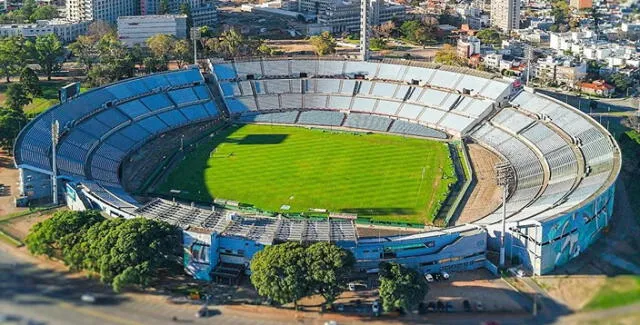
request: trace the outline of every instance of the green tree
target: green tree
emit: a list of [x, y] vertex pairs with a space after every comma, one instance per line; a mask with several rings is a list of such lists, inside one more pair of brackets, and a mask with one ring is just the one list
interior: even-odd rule
[[63, 247], [62, 243], [68, 243], [72, 240], [68, 237], [73, 237], [85, 232], [93, 225], [100, 222], [104, 219], [99, 212], [92, 210], [86, 211], [57, 211], [50, 219], [40, 222], [33, 226], [26, 238], [25, 242], [30, 252], [35, 255], [60, 256]]
[[90, 85], [94, 86], [98, 86], [126, 78], [133, 77], [135, 69], [135, 65], [139, 58], [117, 38], [116, 33], [109, 33], [104, 36], [97, 42], [96, 47], [98, 53], [99, 63], [94, 65], [88, 72], [87, 79]]
[[47, 77], [47, 80], [51, 80], [52, 73], [59, 70], [62, 65], [62, 57], [64, 52], [63, 45], [55, 34], [49, 34], [37, 37], [34, 46], [37, 61]]
[[35, 0], [25, 0], [23, 3], [22, 8], [20, 9], [22, 13], [22, 15], [28, 19], [29, 18], [33, 15], [37, 8], [37, 4], [36, 4]]
[[486, 29], [483, 29], [477, 32], [476, 37], [478, 37], [482, 43], [487, 44], [494, 45], [492, 46], [497, 47], [501, 46], [502, 40], [500, 34], [497, 30], [490, 28]]
[[65, 246], [64, 257], [66, 263], [73, 268], [81, 268], [100, 274], [101, 281], [111, 284], [116, 292], [128, 286], [145, 286], [161, 272], [178, 270], [179, 266], [178, 262], [182, 253], [181, 240], [181, 231], [177, 228], [161, 221], [138, 218], [133, 219], [108, 219], [93, 225], [83, 234], [81, 239]]
[[347, 277], [350, 273], [355, 261], [351, 252], [345, 250], [333, 244], [325, 242], [321, 242], [310, 245], [306, 250], [306, 254], [308, 274], [312, 281], [311, 285], [314, 291], [322, 295], [325, 300], [326, 304], [330, 304], [345, 290], [347, 282]]
[[35, 97], [40, 96], [42, 92], [40, 86], [40, 82], [38, 77], [36, 73], [30, 67], [25, 67], [22, 71], [20, 75], [20, 83], [24, 88], [30, 96]]
[[29, 17], [30, 20], [34, 22], [38, 20], [50, 20], [54, 18], [58, 17], [58, 11], [56, 7], [50, 5], [47, 5], [43, 6], [37, 7]]
[[415, 43], [421, 44], [425, 44], [432, 43], [435, 39], [435, 27], [433, 24], [420, 21], [421, 20], [410, 20], [404, 22], [400, 27], [400, 32], [406, 40]]
[[307, 267], [305, 249], [301, 244], [294, 242], [287, 242], [287, 243], [270, 246], [265, 247], [263, 250], [255, 254], [251, 262], [251, 282], [257, 290], [260, 295], [268, 297], [281, 304], [284, 304], [293, 302], [296, 309], [298, 300], [308, 295], [312, 284], [311, 280], [307, 276]]
[[152, 73], [156, 72], [165, 71], [168, 69], [167, 64], [166, 62], [162, 61], [155, 57], [151, 56], [143, 58], [143, 64], [145, 68], [148, 73]]
[[176, 62], [179, 68], [181, 68], [193, 59], [193, 52], [191, 44], [188, 40], [176, 40], [171, 51], [172, 56]]
[[98, 61], [97, 41], [92, 37], [85, 35], [79, 35], [75, 42], [69, 45], [69, 49], [70, 49], [73, 55], [77, 57], [79, 62], [83, 65], [86, 71], [89, 71], [92, 67], [94, 63]]
[[373, 50], [379, 50], [386, 49], [387, 47], [387, 42], [382, 38], [372, 38], [370, 41], [370, 48]]
[[23, 126], [26, 125], [27, 121], [23, 112], [21, 111], [10, 109], [0, 107], [0, 147], [11, 151], [15, 138]]
[[26, 57], [26, 48], [24, 39], [21, 37], [14, 36], [0, 39], [0, 73], [6, 78], [6, 82], [10, 82], [10, 78], [19, 72], [24, 65]]
[[156, 34], [146, 40], [146, 44], [151, 53], [158, 59], [165, 62], [168, 62], [171, 56], [173, 48], [177, 40], [173, 36], [166, 34]]
[[116, 35], [116, 30], [113, 25], [103, 20], [95, 20], [88, 26], [86, 35], [92, 38], [96, 42], [102, 39], [108, 35]]
[[6, 95], [5, 104], [9, 108], [18, 111], [22, 111], [24, 107], [32, 102], [32, 98], [30, 97], [28, 92], [23, 85], [19, 84], [10, 84], [7, 88]]
[[630, 86], [631, 86], [632, 81], [631, 77], [621, 73], [612, 73], [607, 79], [608, 82], [615, 86], [616, 90], [620, 93], [625, 93]]
[[311, 36], [309, 40], [311, 45], [314, 47], [316, 54], [321, 56], [324, 55], [331, 54], [336, 52], [337, 42], [329, 32], [326, 31], [318, 35]]
[[464, 61], [457, 56], [456, 49], [452, 46], [448, 44], [445, 44], [442, 49], [436, 52], [434, 61], [437, 63], [448, 65], [456, 66], [460, 66], [464, 65]]
[[405, 267], [396, 263], [381, 263], [380, 268], [380, 284], [379, 293], [384, 311], [392, 311], [397, 309], [401, 309], [408, 312], [413, 311], [424, 298], [428, 291], [428, 287], [425, 279], [417, 271]]

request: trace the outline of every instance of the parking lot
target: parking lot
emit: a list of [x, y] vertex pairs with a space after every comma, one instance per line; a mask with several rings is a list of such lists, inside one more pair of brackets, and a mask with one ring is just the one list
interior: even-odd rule
[[[437, 312], [523, 312], [530, 309], [530, 301], [512, 288], [500, 278], [493, 275], [485, 269], [468, 272], [450, 273], [450, 279], [437, 281], [429, 283], [429, 291], [425, 299], [425, 304], [424, 308], [433, 309]], [[468, 301], [468, 305], [463, 302]]]

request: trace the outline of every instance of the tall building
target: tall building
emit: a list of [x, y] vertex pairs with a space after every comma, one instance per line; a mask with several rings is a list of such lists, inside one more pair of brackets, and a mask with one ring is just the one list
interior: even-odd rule
[[111, 23], [115, 23], [118, 17], [134, 15], [138, 14], [140, 10], [140, 0], [66, 0], [66, 13], [67, 19], [74, 21], [87, 20], [102, 20]]
[[[351, 32], [357, 32], [360, 28], [361, 3], [357, 0], [350, 1], [336, 0], [299, 0], [298, 5], [298, 11], [316, 16], [318, 24], [330, 27], [332, 33]], [[402, 19], [406, 14], [406, 8], [393, 2], [382, 0], [370, 1], [371, 3], [369, 14], [369, 20], [371, 25], [378, 25], [391, 20], [395, 17]]]
[[516, 29], [519, 29], [520, 13], [520, 8], [521, 0], [491, 0], [491, 25], [497, 27], [503, 31], [506, 32]]
[[[116, 23], [118, 18], [122, 16], [149, 15], [156, 15], [161, 14], [161, 0], [66, 0], [66, 13], [67, 19], [76, 21], [83, 20], [103, 20], [112, 23]], [[191, 12], [191, 16], [194, 26], [216, 26], [218, 21], [217, 9], [213, 0], [168, 0], [168, 14], [181, 14], [181, 8], [183, 4], [188, 4]]]
[[157, 34], [166, 34], [174, 36], [179, 39], [185, 39], [187, 36], [187, 15], [147, 15], [145, 16], [123, 16], [118, 18], [117, 23], [117, 27], [119, 39], [127, 46], [131, 46], [139, 44], [144, 46], [147, 39]]

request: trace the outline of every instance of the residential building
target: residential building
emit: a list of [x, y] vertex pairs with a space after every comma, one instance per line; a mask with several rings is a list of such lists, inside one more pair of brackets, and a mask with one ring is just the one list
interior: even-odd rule
[[475, 54], [480, 54], [480, 47], [481, 43], [479, 39], [474, 36], [469, 36], [471, 37], [462, 38], [458, 40], [457, 45], [457, 56], [461, 58], [468, 58]]
[[174, 36], [179, 39], [185, 39], [187, 36], [187, 15], [148, 15], [146, 16], [127, 16], [119, 17], [117, 21], [117, 26], [119, 39], [127, 46], [131, 46], [139, 44], [144, 46], [147, 39], [157, 34], [166, 34]]
[[585, 9], [592, 8], [593, 4], [593, 1], [591, 0], [570, 0], [570, 5], [572, 8], [579, 9]]
[[140, 0], [66, 0], [66, 15], [67, 19], [75, 21], [88, 20], [102, 20], [111, 23], [115, 23], [118, 17], [135, 15], [139, 13]]
[[[352, 32], [357, 32], [360, 28], [360, 1], [324, 0], [315, 1], [309, 0], [300, 0], [298, 3], [298, 11], [304, 14], [311, 14], [317, 16], [317, 23], [322, 26], [331, 26], [331, 33]], [[370, 0], [372, 5], [371, 16], [371, 25], [379, 25], [395, 18], [402, 19], [406, 16], [406, 7], [389, 1], [379, 0]]]
[[508, 32], [515, 29], [519, 29], [520, 15], [520, 0], [491, 0], [491, 25], [496, 27], [500, 29], [505, 32]]
[[534, 64], [532, 64], [532, 76], [544, 82], [550, 82], [563, 83], [573, 87], [586, 78], [587, 72], [587, 64], [584, 62], [579, 62], [570, 58], [560, 57], [556, 58], [549, 56], [549, 57], [540, 59]]
[[580, 90], [584, 93], [597, 96], [608, 97], [615, 92], [615, 87], [606, 83], [604, 80], [596, 80], [592, 82], [586, 82], [580, 83]]
[[50, 34], [54, 34], [64, 43], [69, 43], [75, 41], [78, 36], [86, 33], [90, 21], [71, 21], [60, 19], [53, 19], [51, 20], [39, 20], [31, 24], [14, 24], [0, 25], [0, 37], [15, 36], [22, 36], [26, 38], [36, 38], [34, 37]]
[[488, 68], [495, 69], [499, 69], [501, 60], [502, 60], [503, 56], [502, 54], [496, 53], [492, 53], [484, 56], [484, 63]]

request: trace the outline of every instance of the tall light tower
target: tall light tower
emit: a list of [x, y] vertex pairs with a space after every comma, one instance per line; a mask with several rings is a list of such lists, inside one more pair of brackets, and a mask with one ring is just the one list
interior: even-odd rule
[[371, 14], [371, 6], [370, 4], [371, 0], [361, 0], [360, 31], [360, 53], [362, 61], [366, 61], [369, 60], [370, 53], [369, 52], [369, 34]]
[[502, 228], [500, 240], [500, 249], [499, 266], [504, 268], [505, 262], [505, 244], [506, 222], [506, 202], [509, 192], [509, 186], [512, 182], [514, 177], [514, 172], [511, 165], [507, 162], [503, 162], [496, 164], [495, 168], [497, 185], [503, 187], [502, 217]]
[[200, 40], [201, 36], [201, 32], [199, 28], [197, 27], [192, 27], [190, 31], [190, 36], [193, 42], [194, 65], [197, 65], [197, 41]]
[[52, 180], [51, 178], [52, 186], [52, 190], [53, 204], [56, 205], [58, 204], [58, 200], [57, 177], [57, 169], [56, 148], [58, 143], [59, 133], [59, 123], [56, 119], [51, 126], [52, 148]]

